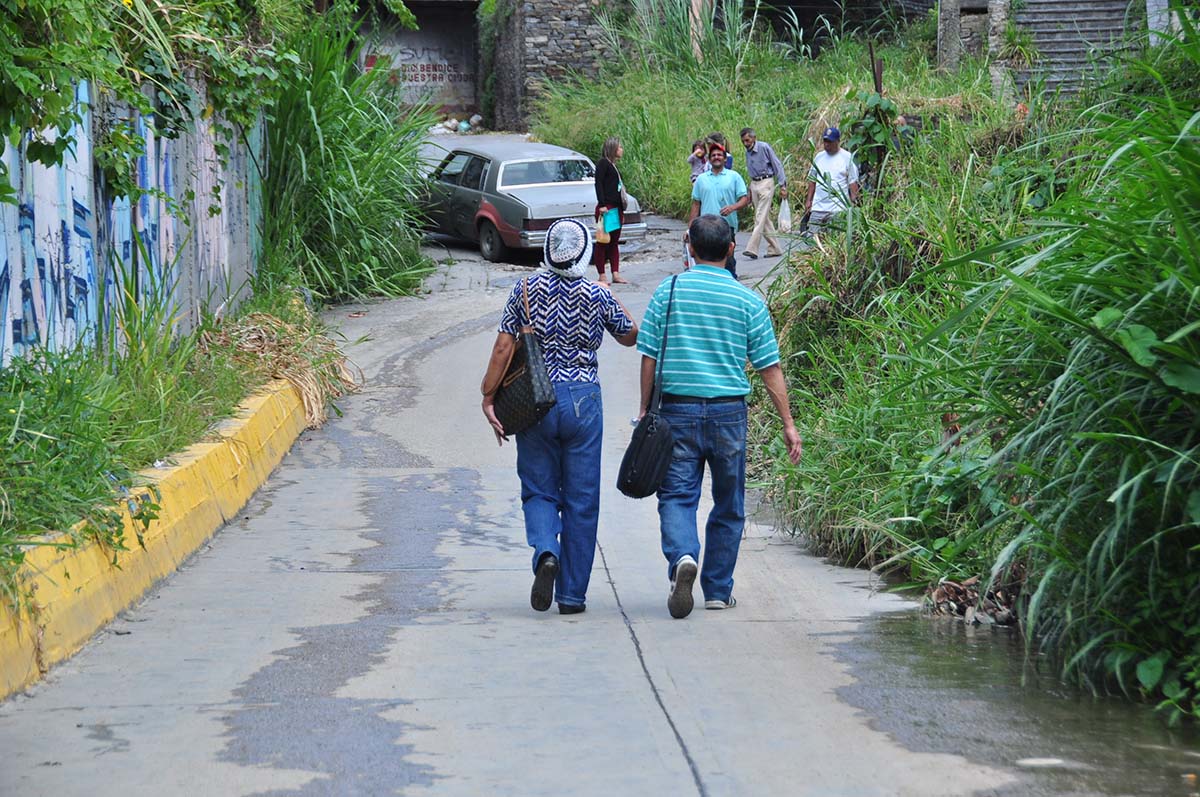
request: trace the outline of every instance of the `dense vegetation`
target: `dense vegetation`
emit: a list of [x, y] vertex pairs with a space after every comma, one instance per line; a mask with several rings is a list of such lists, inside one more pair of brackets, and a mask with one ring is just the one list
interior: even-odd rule
[[[759, 430], [780, 455], [759, 464], [788, 520], [817, 550], [847, 561], [904, 573], [913, 585], [982, 577], [979, 605], [1012, 607], [1032, 645], [1052, 654], [1066, 678], [1099, 690], [1113, 688], [1156, 699], [1173, 720], [1200, 715], [1200, 430], [1200, 323], [1195, 312], [1200, 295], [1200, 113], [1200, 39], [1189, 24], [1176, 40], [1124, 64], [1084, 97], [1005, 103], [992, 100], [986, 64], [968, 63], [957, 75], [936, 75], [927, 61], [928, 30], [908, 31], [898, 46], [883, 47], [885, 98], [874, 95], [864, 44], [827, 26], [814, 59], [798, 44], [769, 44], [748, 23], [735, 31], [744, 46], [722, 47], [715, 31], [700, 63], [679, 45], [680, 29], [658, 30], [641, 15], [612, 22], [643, 49], [599, 81], [559, 87], [542, 107], [537, 132], [591, 152], [613, 132], [626, 142], [623, 169], [631, 188], [656, 208], [679, 215], [688, 202], [685, 158], [690, 140], [714, 129], [730, 135], [747, 124], [788, 153], [789, 173], [797, 184], [811, 156], [815, 129], [831, 121], [858, 132], [850, 147], [876, 161], [870, 189], [844, 229], [794, 257], [770, 291], [807, 450], [799, 468], [786, 464], [767, 414]], [[922, 122], [913, 139], [864, 122], [888, 122], [898, 109]], [[671, 8], [674, 0], [638, 0], [642, 5]]]
[[419, 253], [419, 146], [434, 117], [423, 109], [401, 108], [399, 93], [383, 64], [363, 73], [357, 65], [362, 42], [357, 22], [336, 8], [292, 40], [302, 67], [294, 78], [273, 84], [272, 110], [267, 129], [267, 145], [272, 157], [264, 181], [264, 253], [260, 276], [273, 282], [299, 279], [322, 298], [373, 295], [397, 295], [413, 291], [430, 266]]
[[[136, 472], [200, 439], [216, 420], [227, 416], [248, 392], [272, 377], [289, 377], [302, 388], [312, 422], [319, 419], [326, 401], [353, 382], [343, 360], [297, 289], [327, 297], [410, 291], [426, 266], [416, 247], [416, 148], [426, 115], [401, 113], [383, 68], [362, 75], [355, 62], [356, 4], [338, 4], [326, 15], [314, 17], [306, 0], [206, 0], [177, 5], [139, 0], [95, 3], [82, 0], [0, 0], [0, 131], [31, 160], [59, 164], [67, 152], [71, 127], [80, 118], [73, 87], [83, 80], [141, 113], [153, 113], [156, 127], [164, 135], [188, 129], [199, 113], [216, 119], [223, 153], [263, 116], [268, 120], [264, 183], [264, 253], [250, 300], [232, 318], [207, 317], [189, 334], [181, 334], [171, 285], [137, 285], [118, 258], [103, 252], [111, 272], [113, 323], [99, 330], [99, 343], [91, 350], [33, 353], [0, 371], [0, 595], [20, 601], [16, 576], [28, 544], [70, 545], [95, 536], [118, 550], [127, 546], [112, 499], [137, 487]], [[132, 170], [145, 145], [128, 120], [105, 117], [93, 147], [111, 193], [139, 197]], [[0, 162], [0, 201], [15, 201], [4, 164]], [[413, 18], [398, 0], [382, 3], [409, 24]], [[152, 496], [137, 509], [143, 521], [154, 516]], [[66, 531], [48, 543], [43, 533]]]

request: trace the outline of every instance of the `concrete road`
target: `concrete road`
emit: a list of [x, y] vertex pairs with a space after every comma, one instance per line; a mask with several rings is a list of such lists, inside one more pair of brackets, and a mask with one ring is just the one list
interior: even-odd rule
[[[601, 351], [606, 427], [600, 546], [585, 615], [533, 613], [527, 604], [531, 576], [520, 511], [514, 446], [497, 447], [478, 409], [478, 387], [504, 297], [528, 266], [489, 266], [459, 245], [433, 254], [455, 262], [432, 277], [428, 296], [335, 310], [330, 315], [350, 340], [370, 336], [351, 351], [369, 380], [363, 392], [339, 402], [346, 415], [303, 437], [251, 505], [180, 571], [27, 694], [0, 704], [0, 795], [881, 795], [959, 795], [1003, 789], [1015, 776], [952, 755], [910, 752], [837, 696], [852, 676], [833, 654], [871, 614], [905, 606], [900, 599], [874, 591], [867, 573], [826, 566], [764, 522], [750, 523], [737, 573], [737, 609], [670, 620], [654, 502], [624, 499], [611, 487], [636, 404], [637, 353], [608, 342]], [[627, 255], [621, 297], [639, 317], [654, 286], [677, 266], [678, 233], [670, 230]], [[743, 274], [763, 276], [775, 261], [743, 263]]]

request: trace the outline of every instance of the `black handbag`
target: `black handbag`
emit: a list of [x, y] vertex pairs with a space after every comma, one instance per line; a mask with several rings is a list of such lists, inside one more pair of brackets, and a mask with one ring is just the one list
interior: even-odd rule
[[620, 492], [631, 498], [644, 498], [656, 493], [664, 480], [672, 460], [675, 439], [669, 423], [660, 413], [662, 401], [662, 372], [667, 343], [668, 324], [677, 275], [672, 281], [663, 328], [662, 344], [659, 350], [651, 406], [636, 426], [618, 472], [617, 487]]
[[533, 328], [528, 295], [528, 277], [522, 287], [526, 317], [526, 321], [516, 338], [513, 353], [494, 398], [494, 411], [503, 428], [506, 435], [518, 434], [536, 425], [557, 404], [556, 393], [547, 371], [542, 350]]

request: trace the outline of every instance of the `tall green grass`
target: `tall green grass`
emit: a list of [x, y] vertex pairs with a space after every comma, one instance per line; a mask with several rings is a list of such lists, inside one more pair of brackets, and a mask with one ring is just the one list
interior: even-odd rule
[[[58, 353], [37, 348], [13, 359], [0, 373], [0, 600], [19, 605], [24, 598], [18, 576], [29, 545], [74, 546], [87, 539], [100, 539], [116, 553], [135, 543], [124, 538], [124, 525], [114, 503], [141, 485], [137, 472], [158, 462], [170, 463], [173, 456], [204, 437], [215, 422], [228, 417], [251, 390], [272, 378], [290, 378], [302, 392], [311, 424], [321, 423], [323, 405], [349, 388], [353, 376], [319, 320], [293, 290], [261, 291], [243, 303], [232, 317], [205, 316], [190, 332], [180, 329], [174, 286], [111, 254], [101, 304], [112, 308], [111, 321], [100, 327], [95, 346]], [[135, 519], [148, 523], [157, 513], [156, 495], [129, 503]], [[136, 260], [148, 263], [149, 253], [135, 232]]]
[[[1032, 645], [1051, 655], [1068, 681], [1156, 699], [1174, 720], [1200, 714], [1200, 490], [1197, 406], [1200, 401], [1199, 240], [1200, 57], [1195, 30], [1187, 24], [1175, 43], [1131, 59], [1081, 99], [1026, 97], [1027, 108], [994, 103], [983, 64], [946, 76], [932, 70], [924, 37], [881, 48], [888, 97], [923, 124], [914, 141], [889, 149], [881, 171], [845, 226], [781, 266], [769, 293], [793, 394], [793, 408], [806, 437], [805, 458], [797, 467], [788, 464], [769, 420], [753, 424], [773, 457], [753, 463], [785, 518], [818, 552], [905, 575], [912, 586], [979, 575], [1020, 591], [1015, 608]], [[675, 66], [665, 59], [628, 62], [598, 80], [554, 87], [533, 127], [544, 138], [594, 152], [606, 135], [621, 135], [627, 151], [621, 171], [646, 205], [677, 216], [685, 212], [689, 194], [684, 160], [690, 140], [716, 128], [729, 135], [748, 124], [787, 154], [789, 176], [798, 188], [812, 153], [811, 131], [821, 123], [859, 119], [858, 91], [871, 88], [864, 42], [829, 27], [816, 58], [754, 39], [736, 61], [716, 56], [703, 68], [681, 53]], [[649, 34], [637, 46], [660, 47]]]
[[[36, 349], [0, 370], [0, 580], [0, 597], [20, 601], [15, 575], [24, 559], [24, 545], [41, 543], [41, 534], [64, 532], [53, 544], [75, 544], [79, 539], [93, 535], [118, 550], [126, 547], [121, 520], [114, 508], [114, 498], [134, 485], [134, 471], [169, 457], [199, 439], [213, 421], [228, 416], [262, 373], [235, 361], [231, 352], [196, 345], [215, 320], [209, 318], [192, 334], [178, 335], [171, 285], [138, 285], [135, 267], [126, 267], [113, 257], [113, 326], [104, 330], [95, 348], [56, 353]], [[80, 520], [85, 521], [81, 532], [71, 529]], [[152, 502], [139, 511], [153, 513]], [[142, 258], [146, 249], [136, 240]]]
[[269, 161], [263, 183], [264, 205], [263, 261], [259, 271], [260, 283], [301, 283], [325, 299], [373, 295], [397, 295], [412, 292], [432, 265], [419, 253], [421, 176], [418, 148], [433, 118], [425, 109], [404, 109], [385, 63], [363, 73], [357, 64], [362, 44], [357, 24], [336, 9], [313, 19], [291, 44], [301, 59], [297, 70], [278, 82], [267, 130]]
[[[1180, 95], [1163, 84], [1158, 93], [1116, 97], [1083, 111], [1077, 132], [1104, 158], [1097, 168], [1085, 163], [1086, 179], [1037, 218], [1028, 235], [972, 254], [993, 278], [968, 289], [966, 307], [929, 334], [949, 347], [974, 349], [983, 378], [953, 381], [972, 429], [994, 428], [986, 446], [988, 484], [1020, 497], [1010, 514], [1015, 536], [996, 561], [995, 570], [1020, 560], [1034, 574], [1024, 612], [1027, 633], [1066, 653], [1065, 672], [1095, 686], [1111, 675], [1125, 689], [1160, 690], [1169, 706], [1188, 711], [1200, 704], [1200, 286], [1200, 110], [1193, 95]], [[1193, 63], [1200, 64], [1200, 42], [1191, 28], [1177, 46]]]
[[853, 561], [906, 572], [914, 583], [980, 574], [1008, 582], [1021, 573], [1026, 581], [1016, 608], [1031, 643], [1052, 654], [1066, 678], [1097, 690], [1112, 688], [1154, 697], [1173, 719], [1199, 714], [1200, 668], [1200, 483], [1197, 411], [1200, 407], [1200, 246], [1200, 144], [1195, 83], [1179, 86], [1179, 72], [1158, 72], [1158, 61], [1200, 63], [1196, 32], [1189, 27], [1168, 53], [1154, 52], [1089, 95], [1086, 107], [1037, 107], [1025, 125], [957, 140], [944, 129], [894, 158], [891, 180], [864, 206], [851, 233], [804, 260], [812, 273], [777, 285], [775, 308], [785, 327], [800, 418], [808, 415], [810, 460], [797, 469], [780, 462], [784, 485], [778, 494], [796, 524], [820, 549]]
[[[752, 31], [744, 28], [738, 46], [729, 50], [717, 48], [703, 64], [696, 64], [689, 52], [673, 67], [668, 48], [661, 55], [642, 57], [640, 48], [656, 53], [654, 42], [628, 46], [629, 62], [605, 73], [599, 81], [555, 82], [539, 102], [530, 128], [541, 139], [597, 155], [607, 136], [620, 136], [625, 152], [620, 169], [629, 189], [652, 210], [677, 217], [686, 216], [690, 203], [690, 170], [686, 163], [692, 141], [716, 130], [725, 134], [742, 164], [737, 135], [744, 126], [755, 127], [759, 138], [770, 143], [780, 155], [791, 180], [799, 186], [815, 152], [814, 132], [824, 123], [838, 124], [857, 108], [856, 94], [872, 87], [866, 43], [848, 36], [826, 35], [820, 60], [810, 60], [805, 44], [776, 44], [766, 38], [761, 24]], [[926, 58], [923, 48], [909, 40], [880, 50], [888, 66], [884, 83], [903, 111], [952, 118], [964, 112], [994, 115], [988, 72], [983, 64], [975, 63], [958, 75], [940, 74]], [[680, 0], [657, 0], [675, 9], [670, 31], [655, 38], [687, 48], [687, 38], [679, 39]], [[650, 34], [637, 32], [647, 17], [641, 16], [616, 28], [617, 34], [647, 38]]]

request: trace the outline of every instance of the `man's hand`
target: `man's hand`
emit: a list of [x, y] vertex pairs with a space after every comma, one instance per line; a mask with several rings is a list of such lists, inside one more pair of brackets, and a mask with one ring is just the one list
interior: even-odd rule
[[730, 206], [725, 206], [720, 209], [720, 216], [727, 216], [732, 213], [736, 211], [735, 205], [728, 205]]
[[504, 441], [508, 439], [504, 432], [503, 426], [495, 415], [494, 404], [494, 395], [485, 395], [482, 400], [482, 410], [485, 417], [492, 428], [496, 437], [498, 445], [502, 446]]
[[802, 442], [791, 414], [786, 382], [780, 365], [777, 363], [759, 371], [766, 388], [778, 414], [783, 422], [784, 436], [789, 458], [793, 464], [798, 464], [802, 451]]
[[788, 195], [788, 191], [786, 186], [779, 186], [779, 194], [781, 199], [786, 199]]
[[787, 446], [788, 456], [793, 465], [799, 464], [802, 454], [802, 439], [794, 425], [784, 428], [784, 438]]

